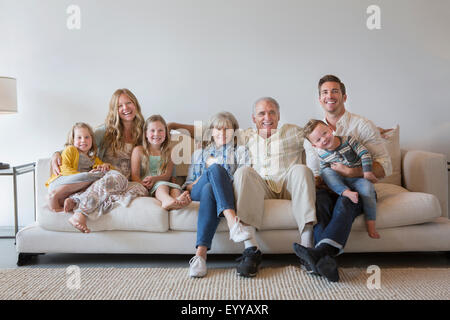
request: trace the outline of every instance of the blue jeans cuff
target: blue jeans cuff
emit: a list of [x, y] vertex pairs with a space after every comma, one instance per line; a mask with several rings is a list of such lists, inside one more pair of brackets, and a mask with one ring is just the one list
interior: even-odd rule
[[224, 210], [230, 209], [236, 211], [235, 206], [233, 205], [226, 205], [217, 209], [217, 213], [218, 217], [221, 213], [223, 213]]

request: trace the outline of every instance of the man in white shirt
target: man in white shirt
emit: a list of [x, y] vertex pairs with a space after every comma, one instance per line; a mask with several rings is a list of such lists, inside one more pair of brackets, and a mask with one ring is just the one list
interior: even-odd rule
[[[291, 200], [292, 213], [297, 223], [300, 237], [300, 243], [305, 247], [313, 247], [313, 226], [316, 222], [315, 209], [315, 189], [313, 173], [306, 165], [302, 164], [303, 143], [303, 128], [290, 124], [278, 125], [280, 118], [280, 106], [274, 98], [264, 97], [256, 101], [253, 108], [252, 119], [256, 127], [241, 131], [240, 135], [249, 151], [251, 162], [251, 166], [240, 167], [234, 174], [234, 186], [236, 201], [236, 212], [243, 222], [259, 229], [262, 225], [265, 199], [286, 199]], [[255, 276], [261, 261], [261, 253], [255, 240], [244, 241], [245, 249], [237, 268], [238, 274], [245, 276]]]
[[[308, 271], [322, 275], [331, 281], [339, 281], [338, 267], [334, 257], [342, 252], [351, 230], [352, 223], [357, 216], [362, 213], [361, 201], [355, 204], [345, 197], [333, 194], [324, 188], [323, 182], [319, 175], [319, 161], [317, 153], [309, 141], [305, 138], [304, 145], [307, 157], [307, 165], [314, 172], [317, 190], [316, 195], [316, 214], [318, 222], [314, 227], [314, 235], [315, 249], [307, 248], [294, 242], [294, 250]], [[378, 179], [392, 174], [392, 164], [388, 153], [377, 128], [370, 120], [355, 114], [346, 111], [344, 104], [347, 98], [345, 86], [338, 77], [331, 75], [326, 75], [319, 80], [319, 101], [325, 112], [325, 122], [332, 128], [335, 135], [344, 136], [352, 135], [367, 148], [373, 157], [373, 171]], [[362, 167], [351, 168], [341, 164], [333, 164], [331, 168], [343, 176], [350, 177], [363, 177]]]

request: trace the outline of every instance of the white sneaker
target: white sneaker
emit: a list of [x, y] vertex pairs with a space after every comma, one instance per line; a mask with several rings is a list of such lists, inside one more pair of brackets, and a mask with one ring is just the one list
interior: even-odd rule
[[230, 230], [230, 239], [234, 241], [235, 242], [241, 242], [249, 239], [253, 237], [253, 228], [250, 226], [243, 226], [240, 222], [240, 218], [236, 217], [235, 223]]
[[192, 257], [190, 261], [189, 262], [190, 266], [189, 273], [190, 277], [195, 277], [199, 278], [204, 277], [207, 273], [206, 260], [201, 257], [196, 255], [197, 256]]

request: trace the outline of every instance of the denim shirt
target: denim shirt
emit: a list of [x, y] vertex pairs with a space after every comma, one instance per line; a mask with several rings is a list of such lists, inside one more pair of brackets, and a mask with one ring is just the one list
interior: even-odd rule
[[207, 167], [206, 161], [211, 157], [215, 158], [216, 163], [224, 167], [228, 174], [231, 180], [233, 180], [233, 173], [239, 168], [243, 166], [250, 166], [250, 159], [248, 149], [244, 146], [240, 146], [234, 147], [233, 143], [231, 143], [218, 148], [217, 148], [212, 144], [204, 149], [199, 149], [194, 152], [192, 156], [192, 161], [188, 171], [186, 182], [182, 185], [183, 190], [187, 185], [191, 184], [203, 174]]

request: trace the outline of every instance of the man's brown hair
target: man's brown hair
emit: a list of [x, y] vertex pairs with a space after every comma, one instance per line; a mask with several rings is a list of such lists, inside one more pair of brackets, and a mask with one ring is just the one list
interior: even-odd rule
[[344, 84], [337, 76], [331, 75], [325, 75], [320, 79], [318, 85], [319, 95], [319, 97], [321, 93], [320, 90], [322, 85], [326, 82], [334, 82], [339, 83], [342, 94], [345, 95], [346, 93], [346, 89]]

